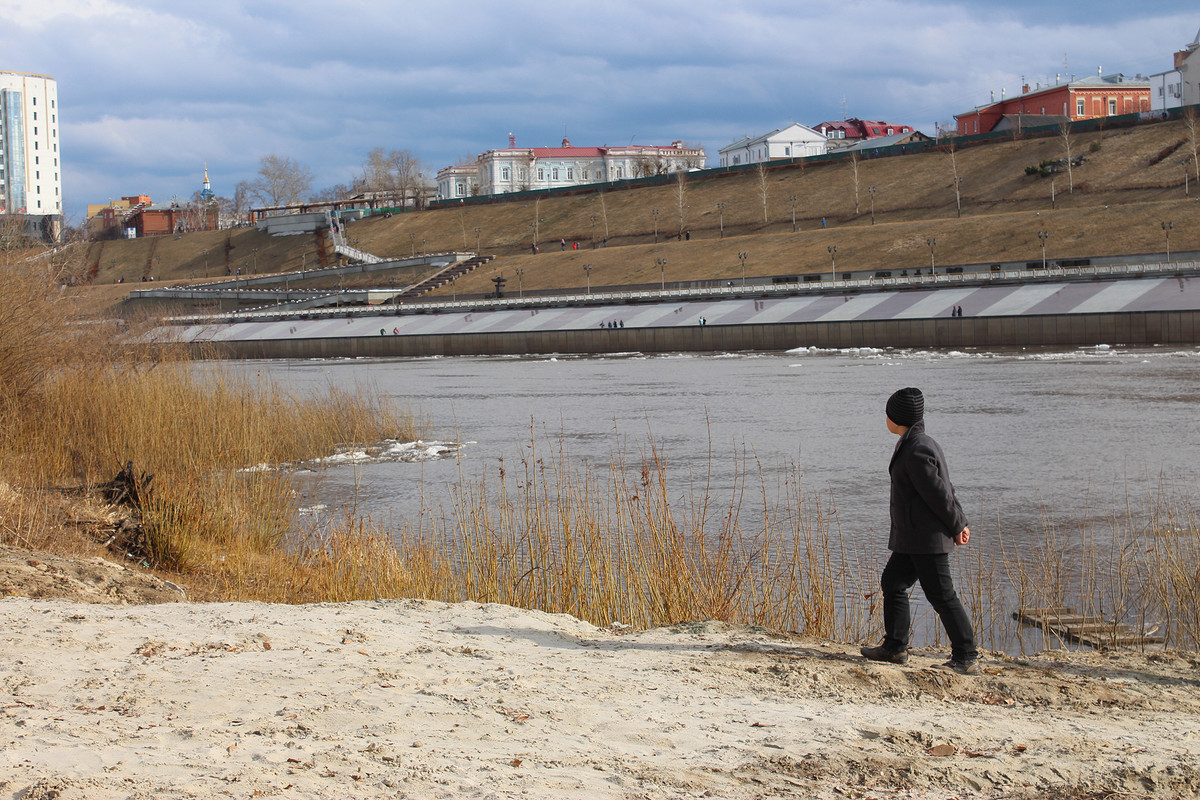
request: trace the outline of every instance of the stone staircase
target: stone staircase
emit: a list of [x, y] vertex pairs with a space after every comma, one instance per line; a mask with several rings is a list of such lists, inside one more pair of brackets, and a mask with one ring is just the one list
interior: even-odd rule
[[368, 264], [383, 263], [385, 259], [349, 246], [346, 242], [343, 233], [343, 223], [338, 221], [331, 212], [326, 212], [326, 221], [334, 246], [335, 253], [346, 257], [353, 263], [364, 263]]
[[493, 255], [482, 256], [477, 255], [469, 259], [449, 265], [419, 282], [408, 287], [396, 295], [395, 300], [415, 297], [436, 289], [464, 274], [468, 273], [494, 259]]

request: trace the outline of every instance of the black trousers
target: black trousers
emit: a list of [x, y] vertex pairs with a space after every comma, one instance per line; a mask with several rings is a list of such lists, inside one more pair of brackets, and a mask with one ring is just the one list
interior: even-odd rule
[[966, 611], [956, 594], [951, 577], [948, 554], [911, 554], [893, 553], [884, 569], [881, 579], [885, 636], [883, 645], [886, 649], [899, 652], [907, 649], [911, 630], [909, 591], [918, 581], [926, 597], [942, 622], [951, 644], [953, 658], [957, 660], [970, 660], [978, 658], [972, 627]]

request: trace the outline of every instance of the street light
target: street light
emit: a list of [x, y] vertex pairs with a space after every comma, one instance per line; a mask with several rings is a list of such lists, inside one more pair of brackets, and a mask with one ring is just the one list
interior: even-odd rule
[[746, 284], [745, 267], [746, 260], [748, 257], [748, 253], [743, 252], [739, 252], [737, 255], [741, 262], [742, 282], [743, 288]]
[[427, 254], [426, 237], [422, 235], [422, 254], [424, 258]]
[[252, 249], [254, 261], [254, 265], [253, 269], [255, 274], [257, 273], [257, 252], [258, 248], [256, 247]]
[[836, 245], [827, 246], [827, 251], [831, 257], [831, 280], [836, 280], [836, 253], [838, 249]]
[[723, 210], [725, 206], [725, 202], [718, 202], [716, 205], [718, 209], [719, 213], [719, 218], [720, 234], [719, 238], [723, 239]]
[[1037, 232], [1037, 237], [1039, 238], [1042, 252], [1042, 264], [1044, 270], [1047, 264], [1046, 253], [1046, 246], [1049, 235], [1048, 231], [1041, 230]]
[[1166, 244], [1166, 261], [1170, 263], [1170, 232], [1173, 227], [1173, 222], [1168, 221], [1160, 223], [1164, 232]]
[[519, 297], [523, 297], [523, 277], [525, 270], [522, 268], [516, 268], [515, 272], [518, 278], [519, 290]]
[[792, 228], [792, 232], [797, 232], [796, 213], [796, 202], [798, 198], [794, 193], [789, 197], [791, 204]]
[[656, 208], [651, 210], [652, 217], [654, 222], [654, 239], [656, 245], [658, 242], [658, 216], [660, 212], [659, 209]]
[[596, 218], [595, 214], [590, 216], [591, 226], [591, 239], [592, 249], [596, 249], [595, 234], [595, 228]]
[[415, 233], [409, 233], [410, 242], [411, 250], [411, 256], [415, 258]]
[[587, 294], [591, 295], [590, 294], [590, 272], [594, 266], [589, 264], [585, 264], [581, 267], [585, 272], [587, 279]]
[[875, 225], [875, 195], [877, 191], [877, 187], [872, 185], [867, 188], [868, 194], [869, 192], [871, 207], [871, 224]]
[[931, 267], [930, 274], [932, 275], [936, 274], [935, 249], [937, 241], [936, 238], [926, 238], [926, 245], [930, 248], [931, 256]]
[[656, 259], [656, 263], [660, 268], [661, 289], [665, 291], [665, 267], [667, 263], [667, 258], [660, 258]]
[[477, 226], [473, 229], [476, 234], [477, 242], [476, 254], [478, 255], [481, 249], [480, 240], [481, 227]]

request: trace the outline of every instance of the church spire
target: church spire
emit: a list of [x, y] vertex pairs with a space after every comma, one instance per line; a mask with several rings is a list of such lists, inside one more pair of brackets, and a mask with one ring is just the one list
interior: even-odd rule
[[215, 195], [212, 191], [207, 169], [207, 164], [205, 161], [204, 168], [203, 188], [200, 194], [202, 200], [206, 202], [213, 200]]

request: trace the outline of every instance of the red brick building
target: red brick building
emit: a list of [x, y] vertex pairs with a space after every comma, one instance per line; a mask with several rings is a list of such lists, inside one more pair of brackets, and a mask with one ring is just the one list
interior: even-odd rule
[[1150, 84], [1147, 78], [1128, 79], [1122, 73], [1112, 75], [1091, 77], [1032, 89], [1026, 84], [1020, 95], [984, 105], [956, 116], [956, 133], [966, 135], [990, 132], [1006, 121], [1005, 127], [1032, 126], [1040, 124], [1051, 124], [1064, 120], [1074, 121], [1150, 111]]

